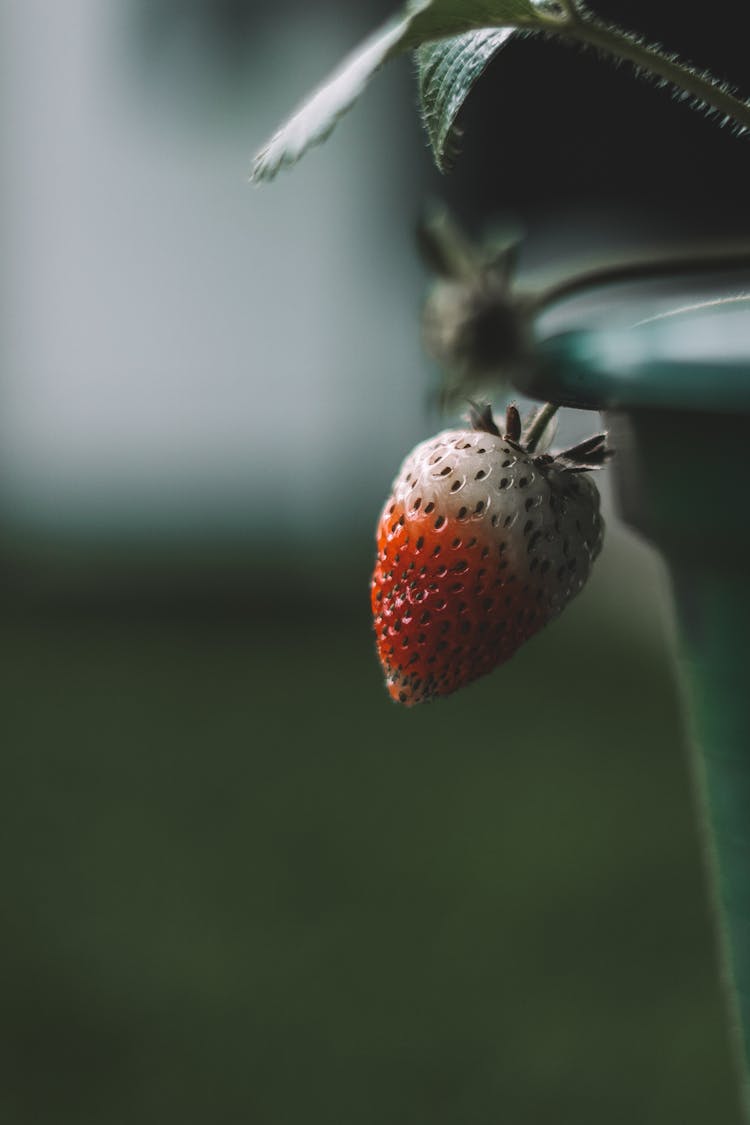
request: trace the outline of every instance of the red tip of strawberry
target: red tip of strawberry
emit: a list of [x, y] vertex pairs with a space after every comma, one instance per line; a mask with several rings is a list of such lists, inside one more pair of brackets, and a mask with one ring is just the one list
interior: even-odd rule
[[552, 619], [581, 588], [601, 547], [603, 532], [597, 488], [584, 471], [604, 458], [602, 442], [595, 443], [596, 460], [589, 466], [584, 447], [576, 447], [575, 458], [536, 456], [514, 440], [491, 432], [463, 429], [446, 431], [416, 447], [403, 464], [377, 527], [377, 556], [371, 591], [377, 648], [392, 698], [409, 706], [454, 691], [509, 659], [520, 645]]

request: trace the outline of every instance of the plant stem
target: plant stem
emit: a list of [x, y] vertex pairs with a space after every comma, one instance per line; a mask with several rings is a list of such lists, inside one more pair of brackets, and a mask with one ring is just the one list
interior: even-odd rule
[[566, 6], [568, 18], [556, 26], [558, 34], [592, 46], [618, 58], [628, 60], [638, 68], [658, 77], [687, 93], [693, 98], [723, 115], [722, 124], [732, 123], [742, 134], [750, 129], [750, 104], [730, 92], [727, 85], [706, 72], [700, 71], [657, 46], [646, 43], [638, 36], [596, 19], [581, 7], [572, 10]]
[[544, 403], [535, 414], [530, 424], [522, 437], [522, 443], [528, 453], [534, 452], [549, 423], [559, 408], [557, 404]]
[[554, 283], [536, 293], [525, 295], [524, 300], [529, 315], [538, 315], [551, 305], [563, 299], [598, 286], [623, 282], [647, 280], [700, 272], [719, 272], [745, 266], [750, 268], [750, 245], [735, 244], [717, 247], [704, 252], [694, 251], [660, 257], [637, 258], [599, 267], [590, 268]]

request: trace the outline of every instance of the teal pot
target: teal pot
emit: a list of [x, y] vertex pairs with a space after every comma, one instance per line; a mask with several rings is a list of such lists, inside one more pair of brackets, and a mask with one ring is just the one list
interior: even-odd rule
[[[719, 930], [727, 1003], [742, 1073], [746, 1107], [750, 1102], [750, 698], [750, 301], [736, 296], [736, 286], [704, 281], [687, 292], [683, 278], [679, 295], [673, 287], [608, 287], [553, 310], [539, 323], [540, 364], [523, 379], [522, 391], [554, 402], [603, 411], [616, 453], [612, 469], [620, 511], [625, 521], [655, 544], [666, 560], [674, 594], [678, 638], [677, 651], [689, 727], [695, 746], [695, 772]], [[727, 299], [715, 304], [717, 292]]]

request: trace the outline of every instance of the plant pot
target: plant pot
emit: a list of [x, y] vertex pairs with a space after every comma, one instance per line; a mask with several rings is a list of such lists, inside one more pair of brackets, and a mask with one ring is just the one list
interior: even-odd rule
[[[616, 455], [612, 467], [619, 507], [624, 520], [655, 544], [666, 559], [674, 593], [679, 671], [695, 753], [695, 775], [720, 938], [723, 979], [743, 1083], [746, 1108], [750, 1103], [748, 1076], [750, 1069], [750, 684], [746, 665], [750, 638], [750, 300], [734, 299], [704, 306], [680, 279], [681, 294], [671, 291], [671, 307], [692, 306], [671, 316], [664, 306], [670, 299], [661, 287], [611, 287], [555, 310], [539, 324], [540, 366], [526, 375], [520, 390], [554, 402], [604, 411]], [[711, 286], [712, 292], [736, 293], [730, 279]]]

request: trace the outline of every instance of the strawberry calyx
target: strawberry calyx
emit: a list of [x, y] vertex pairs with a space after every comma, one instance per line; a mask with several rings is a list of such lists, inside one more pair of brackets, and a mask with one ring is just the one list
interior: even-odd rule
[[[468, 420], [472, 430], [500, 437], [517, 451], [528, 455], [533, 454], [539, 442], [544, 435], [559, 407], [553, 404], [545, 404], [532, 414], [523, 425], [517, 406], [512, 403], [507, 406], [504, 434], [495, 421], [491, 405], [487, 403], [479, 403], [469, 400]], [[600, 432], [571, 447], [553, 454], [544, 452], [533, 457], [533, 462], [541, 467], [557, 461], [565, 472], [585, 472], [602, 468], [613, 455], [613, 450], [607, 446], [607, 432]]]

